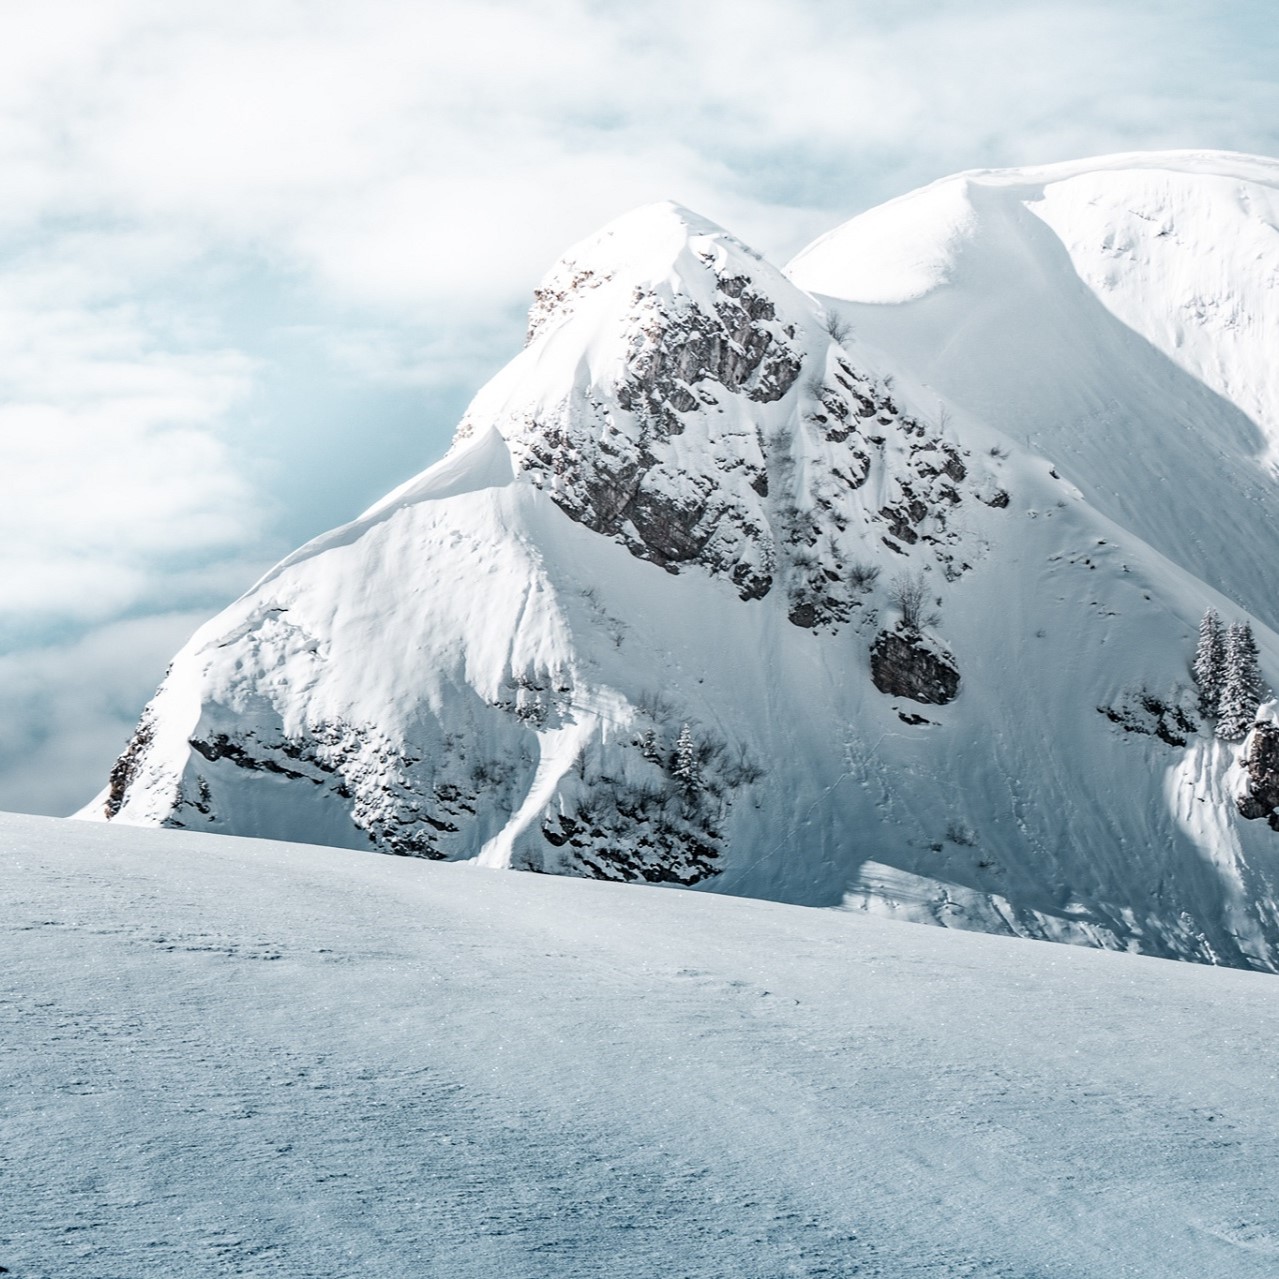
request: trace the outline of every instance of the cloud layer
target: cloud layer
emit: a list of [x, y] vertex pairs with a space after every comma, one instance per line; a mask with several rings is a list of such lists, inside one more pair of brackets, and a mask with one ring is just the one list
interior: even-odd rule
[[[1279, 151], [1274, 24], [1259, 6], [1037, 3], [710, 0], [699, 6], [546, 0], [539, 3], [277, 0], [211, 5], [201, 0], [53, 0], [8, 14], [0, 55], [0, 158], [7, 184], [0, 210], [0, 710], [13, 726], [0, 761], [0, 806], [64, 812], [92, 792], [179, 628], [154, 619], [211, 611], [289, 545], [349, 515], [442, 450], [467, 395], [518, 346], [527, 294], [558, 252], [630, 206], [670, 196], [715, 218], [776, 259], [859, 209], [960, 168], [1046, 161], [1117, 150], [1184, 145]], [[40, 776], [16, 762], [39, 735]]]

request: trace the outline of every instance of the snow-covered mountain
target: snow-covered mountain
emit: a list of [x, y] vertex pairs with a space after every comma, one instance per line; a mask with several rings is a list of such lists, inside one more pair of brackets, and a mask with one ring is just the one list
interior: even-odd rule
[[348, 525], [300, 549], [199, 632], [179, 656], [89, 816], [626, 880], [650, 880], [1237, 965], [1279, 969], [1279, 835], [1236, 801], [1258, 782], [1200, 718], [1188, 668], [1203, 610], [1253, 621], [1266, 673], [1279, 672], [1272, 565], [1279, 562], [1279, 496], [1273, 464], [1279, 409], [1265, 354], [1277, 330], [1279, 164], [1228, 156], [1172, 155], [958, 177], [862, 216], [804, 251], [784, 275], [723, 230], [672, 204], [639, 210], [568, 252], [536, 292], [526, 349], [474, 400], [448, 456]]

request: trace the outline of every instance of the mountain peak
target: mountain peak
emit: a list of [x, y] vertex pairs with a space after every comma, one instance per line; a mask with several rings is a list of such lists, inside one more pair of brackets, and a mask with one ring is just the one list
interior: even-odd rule
[[574, 520], [674, 574], [694, 568], [728, 581], [744, 600], [784, 593], [789, 619], [802, 628], [844, 625], [859, 605], [849, 565], [862, 556], [868, 529], [882, 529], [893, 554], [934, 557], [956, 576], [965, 570], [952, 558], [949, 522], [969, 471], [946, 434], [899, 407], [887, 386], [856, 364], [840, 330], [817, 302], [723, 229], [669, 201], [635, 210], [568, 252], [538, 291], [527, 349], [474, 400], [457, 432], [459, 442], [493, 428], [507, 441], [515, 470]]
[[726, 235], [724, 228], [710, 219], [672, 199], [663, 199], [639, 206], [621, 215], [580, 243], [585, 245], [596, 239], [608, 239], [620, 242], [640, 239], [665, 232], [678, 231], [687, 237]]
[[[817, 240], [790, 263], [790, 278], [836, 307], [869, 343], [901, 362], [949, 404], [1050, 454], [1094, 505], [1202, 580], [1211, 582], [1271, 625], [1279, 626], [1267, 550], [1256, 535], [1257, 511], [1269, 508], [1279, 467], [1279, 383], [1270, 373], [1279, 313], [1279, 162], [1226, 152], [1177, 151], [1100, 157], [1043, 166], [969, 172], [942, 180], [859, 216]], [[1171, 490], [1194, 495], [1196, 509], [1214, 511], [1213, 520], [1186, 520], [1166, 497]]]
[[574, 313], [581, 302], [603, 286], [611, 285], [625, 304], [636, 289], [661, 289], [670, 294], [697, 288], [697, 280], [709, 270], [738, 269], [761, 262], [760, 256], [717, 224], [675, 202], [664, 200], [633, 209], [576, 244], [563, 254], [538, 285], [530, 311], [528, 337], [530, 342]]
[[[1257, 250], [1248, 231], [1273, 232], [1274, 191], [1279, 187], [1279, 160], [1225, 151], [1177, 150], [1115, 154], [1034, 166], [970, 170], [940, 179], [860, 214], [821, 235], [792, 259], [785, 272], [797, 285], [820, 295], [874, 305], [914, 301], [948, 284], [965, 262], [985, 274], [991, 252], [973, 252], [983, 233], [994, 240], [993, 254], [1004, 253], [1021, 205], [1043, 219], [1062, 205], [1075, 204], [1070, 216], [1078, 223], [1091, 221], [1086, 238], [1111, 252], [1119, 221], [1135, 222], [1134, 231], [1169, 241], [1162, 248], [1171, 249], [1187, 236], [1171, 234], [1170, 217], [1194, 232], [1193, 222], [1209, 237], [1234, 221], [1238, 226], [1227, 238], [1243, 246], [1234, 268], [1242, 272]], [[1189, 244], [1200, 265], [1213, 259], [1202, 243]], [[1181, 276], [1181, 269], [1162, 273]]]

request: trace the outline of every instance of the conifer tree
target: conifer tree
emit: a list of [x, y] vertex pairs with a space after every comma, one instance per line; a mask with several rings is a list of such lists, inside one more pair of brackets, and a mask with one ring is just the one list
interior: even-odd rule
[[1259, 664], [1257, 648], [1249, 622], [1231, 624], [1225, 639], [1224, 674], [1219, 706], [1219, 719], [1216, 731], [1218, 737], [1228, 741], [1237, 741], [1246, 736], [1253, 724], [1264, 690]]
[[655, 731], [650, 728], [645, 730], [639, 742], [640, 752], [645, 759], [652, 763], [661, 764], [661, 753], [657, 744]]
[[685, 792], [690, 794], [699, 788], [699, 777], [696, 747], [691, 733], [689, 724], [685, 721], [676, 744], [673, 775]]
[[1224, 675], [1225, 651], [1223, 627], [1219, 615], [1209, 607], [1200, 623], [1198, 641], [1192, 672], [1199, 694], [1200, 711], [1206, 717], [1214, 718], [1218, 716]]

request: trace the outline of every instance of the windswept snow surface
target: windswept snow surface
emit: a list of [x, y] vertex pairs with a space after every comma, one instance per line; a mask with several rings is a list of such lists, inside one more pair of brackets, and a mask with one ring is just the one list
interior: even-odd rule
[[210, 1276], [484, 1279], [827, 1276], [1043, 1279], [1270, 1279], [1279, 1269], [1279, 1094], [1274, 1069], [1279, 1013], [1272, 976], [915, 927], [853, 913], [168, 831], [0, 818], [0, 1105], [0, 1263], [19, 1279], [206, 1279]]

